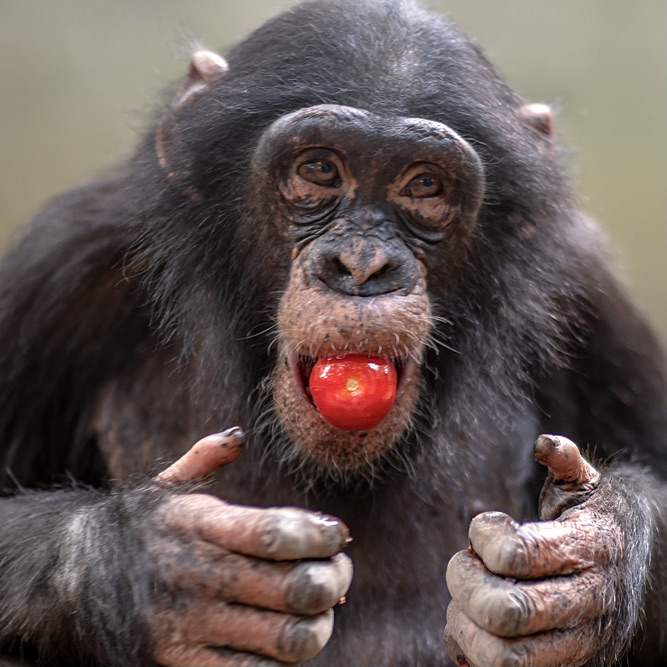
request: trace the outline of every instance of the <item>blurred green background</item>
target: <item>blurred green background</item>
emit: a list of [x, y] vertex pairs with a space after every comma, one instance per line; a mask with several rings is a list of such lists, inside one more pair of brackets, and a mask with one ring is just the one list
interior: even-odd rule
[[[482, 45], [513, 86], [532, 101], [553, 103], [558, 110], [557, 132], [572, 149], [571, 167], [582, 207], [604, 225], [612, 239], [629, 282], [665, 339], [667, 335], [667, 145], [666, 38], [667, 4], [662, 0], [471, 0], [431, 0], [425, 3], [455, 20]], [[234, 43], [267, 18], [294, 4], [291, 0], [0, 0], [0, 245], [4, 246], [20, 222], [35, 212], [46, 197], [85, 180], [130, 151], [162, 86], [183, 73], [193, 39], [215, 49]]]

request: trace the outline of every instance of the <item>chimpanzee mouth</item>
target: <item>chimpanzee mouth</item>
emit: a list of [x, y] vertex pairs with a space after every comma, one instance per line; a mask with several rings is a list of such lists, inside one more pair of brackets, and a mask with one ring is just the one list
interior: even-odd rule
[[[290, 351], [288, 355], [288, 362], [296, 383], [304, 396], [314, 409], [315, 407], [309, 386], [311, 373], [319, 358], [309, 356]], [[394, 367], [397, 379], [396, 388], [396, 397], [398, 398], [412, 380], [419, 364], [411, 355], [407, 354], [402, 356], [388, 359]], [[363, 355], [359, 353], [349, 355], [358, 357], [362, 356], [375, 357], [380, 355]], [[329, 355], [333, 357], [341, 357], [346, 355]]]

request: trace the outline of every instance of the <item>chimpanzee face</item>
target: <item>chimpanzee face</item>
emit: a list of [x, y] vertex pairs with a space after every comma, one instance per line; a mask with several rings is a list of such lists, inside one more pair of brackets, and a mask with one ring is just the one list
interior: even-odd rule
[[[279, 352], [274, 378], [274, 401], [283, 427], [295, 443], [317, 460], [340, 469], [355, 469], [389, 449], [409, 425], [419, 396], [419, 369], [431, 327], [431, 307], [428, 294], [428, 270], [437, 262], [461, 262], [483, 194], [483, 172], [479, 158], [469, 144], [444, 124], [416, 118], [385, 118], [360, 109], [331, 105], [322, 105], [297, 111], [277, 119], [264, 133], [252, 159], [257, 194], [281, 238], [290, 244], [292, 255], [289, 283], [278, 308]], [[395, 399], [387, 415], [375, 426], [351, 430], [334, 426], [315, 405], [310, 388], [311, 373], [318, 360], [353, 356], [389, 360], [397, 376]]]

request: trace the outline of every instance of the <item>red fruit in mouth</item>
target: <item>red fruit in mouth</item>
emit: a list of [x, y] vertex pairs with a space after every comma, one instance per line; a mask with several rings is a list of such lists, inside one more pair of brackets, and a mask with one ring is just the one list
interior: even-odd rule
[[396, 395], [397, 381], [396, 370], [392, 362], [384, 358], [355, 355], [319, 359], [313, 366], [309, 380], [309, 390], [315, 405], [324, 419], [337, 428], [356, 431], [372, 429], [389, 413]]

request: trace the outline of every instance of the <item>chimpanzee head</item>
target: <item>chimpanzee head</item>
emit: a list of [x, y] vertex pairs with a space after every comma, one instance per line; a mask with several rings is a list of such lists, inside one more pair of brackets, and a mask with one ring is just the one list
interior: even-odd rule
[[[282, 424], [293, 440], [313, 457], [341, 468], [354, 468], [386, 451], [402, 434], [410, 420], [419, 392], [419, 368], [431, 328], [431, 310], [427, 289], [429, 267], [443, 261], [458, 262], [463, 256], [483, 194], [483, 172], [480, 160], [469, 144], [444, 124], [424, 119], [377, 115], [361, 109], [334, 105], [319, 105], [283, 115], [264, 131], [253, 156], [252, 166], [258, 210], [264, 210], [291, 255], [289, 282], [278, 307], [279, 346], [273, 395]], [[397, 378], [396, 397], [388, 414], [374, 428], [343, 429], [329, 423], [315, 406], [309, 386], [312, 370], [318, 359], [343, 358], [348, 355], [387, 359], [394, 366]], [[353, 391], [348, 397], [350, 410], [355, 412], [360, 397]]]
[[[245, 349], [272, 362], [254, 382], [270, 389], [272, 410], [293, 451], [328, 470], [355, 471], [382, 457], [409, 430], [421, 400], [433, 390], [424, 384], [426, 351], [444, 339], [441, 323], [446, 322], [460, 358], [466, 346], [486, 344], [488, 359], [522, 356], [554, 324], [543, 314], [554, 307], [549, 291], [513, 279], [534, 260], [546, 278], [552, 268], [543, 241], [530, 245], [566, 216], [563, 179], [553, 154], [550, 112], [544, 105], [526, 105], [504, 84], [480, 52], [449, 23], [432, 18], [409, 1], [364, 3], [367, 43], [359, 39], [352, 51], [339, 39], [344, 30], [362, 32], [353, 18], [342, 18], [334, 4], [356, 12], [353, 2], [335, 3], [310, 2], [268, 24], [231, 52], [228, 62], [206, 50], [193, 55], [188, 75], [157, 128], [157, 162], [179, 200], [178, 234], [157, 232], [165, 249], [187, 233], [186, 252], [199, 257], [182, 262], [183, 267], [194, 266], [233, 317], [237, 337], [253, 338]], [[313, 395], [311, 379], [323, 360], [342, 359], [381, 361], [397, 377], [389, 408], [378, 422], [351, 427], [330, 417]], [[448, 382], [456, 379], [454, 362], [447, 370]], [[507, 376], [520, 377], [516, 365]]]

